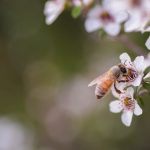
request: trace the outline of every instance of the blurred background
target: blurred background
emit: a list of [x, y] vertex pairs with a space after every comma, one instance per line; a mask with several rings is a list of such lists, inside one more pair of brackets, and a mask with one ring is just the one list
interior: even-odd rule
[[[83, 18], [72, 19], [70, 12], [66, 11], [50, 26], [45, 25], [43, 11], [45, 0], [0, 0], [0, 150], [92, 150], [130, 150], [150, 150], [150, 121], [149, 117], [150, 113], [150, 104], [149, 97], [144, 97], [145, 104], [144, 109], [144, 114], [139, 117], [134, 117], [130, 128], [125, 127], [121, 122], [120, 118], [120, 114], [113, 114], [109, 112], [108, 103], [114, 99], [110, 93], [101, 101], [97, 101], [94, 94], [94, 87], [90, 88], [87, 87], [88, 83], [96, 77], [107, 70], [113, 65], [119, 63], [119, 55], [123, 52], [128, 52], [133, 58], [137, 55], [119, 42], [110, 40], [106, 37], [101, 38], [95, 33], [89, 34], [85, 32]], [[126, 35], [145, 49], [144, 43], [149, 34], [143, 34], [134, 33]], [[148, 53], [147, 49], [142, 53]]]

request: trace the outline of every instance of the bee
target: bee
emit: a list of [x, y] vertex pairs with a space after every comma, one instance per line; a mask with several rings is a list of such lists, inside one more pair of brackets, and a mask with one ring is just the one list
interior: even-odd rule
[[[114, 83], [115, 90], [119, 93], [121, 92], [116, 88], [115, 83], [117, 80], [119, 83], [119, 80], [118, 80], [121, 75], [124, 76], [126, 76], [127, 71], [127, 67], [126, 69], [125, 65], [121, 64], [117, 65], [116, 65], [112, 67], [106, 72], [95, 79], [87, 86], [90, 87], [94, 85], [96, 85], [95, 92], [95, 96], [96, 94], [97, 99], [100, 99], [106, 95], [109, 90], [112, 86]], [[121, 82], [126, 82], [125, 80], [121, 80]]]

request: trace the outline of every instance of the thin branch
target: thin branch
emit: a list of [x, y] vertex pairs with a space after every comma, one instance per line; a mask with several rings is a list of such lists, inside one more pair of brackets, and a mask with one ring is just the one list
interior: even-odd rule
[[135, 55], [145, 55], [144, 49], [139, 46], [128, 38], [128, 36], [124, 35], [120, 35], [111, 39], [114, 39], [118, 41], [122, 44], [129, 48], [129, 50], [131, 50], [135, 53], [137, 54]]

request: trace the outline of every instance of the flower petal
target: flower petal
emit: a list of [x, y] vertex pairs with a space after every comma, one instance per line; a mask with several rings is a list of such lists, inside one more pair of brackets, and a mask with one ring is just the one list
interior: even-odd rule
[[140, 74], [136, 77], [138, 78], [134, 78], [136, 79], [132, 82], [130, 83], [134, 86], [139, 86], [140, 85], [144, 74]]
[[129, 13], [130, 17], [126, 23], [125, 22], [124, 28], [125, 32], [129, 32], [138, 31], [136, 30], [140, 27], [141, 23], [141, 19], [140, 16], [142, 16], [138, 13], [141, 11], [132, 11]]
[[112, 23], [107, 25], [106, 26], [105, 24], [104, 29], [109, 35], [114, 36], [118, 35], [120, 31], [121, 28], [119, 23]]
[[127, 84], [122, 82], [118, 83], [117, 81], [114, 86], [114, 83], [111, 90], [112, 90], [112, 92], [113, 96], [117, 98], [119, 98], [119, 94], [116, 90], [115, 87], [115, 85], [117, 89], [123, 93], [124, 92], [124, 88], [125, 88]]
[[114, 113], [118, 113], [121, 112], [122, 108], [123, 109], [121, 102], [122, 101], [116, 100], [111, 102], [110, 102], [109, 106], [109, 110]]
[[145, 44], [148, 49], [150, 50], [150, 35]]
[[116, 22], [121, 23], [127, 20], [128, 18], [128, 13], [125, 11], [121, 11], [115, 14]]
[[92, 18], [96, 17], [94, 18], [98, 18], [100, 13], [101, 13], [102, 9], [101, 6], [97, 5], [89, 11], [87, 16]]
[[127, 92], [127, 96], [128, 94], [133, 100], [134, 89], [131, 87], [129, 87], [126, 92]]
[[49, 25], [53, 23], [61, 13], [63, 11], [65, 2], [64, 0], [61, 0], [56, 3], [55, 1], [48, 1], [45, 3], [44, 12], [44, 13], [46, 17], [45, 21], [47, 25]]
[[135, 68], [136, 68], [138, 72], [143, 72], [144, 71], [146, 66], [144, 62], [144, 57], [143, 56], [139, 56], [135, 58], [134, 62]]
[[137, 116], [141, 115], [143, 112], [139, 105], [138, 105], [136, 101], [135, 105], [134, 114]]
[[129, 127], [131, 125], [133, 113], [132, 111], [124, 111], [121, 117], [122, 123], [125, 125]]
[[131, 62], [131, 60], [130, 56], [126, 53], [122, 53], [119, 58], [120, 58], [122, 64], [124, 64], [130, 62]]
[[88, 18], [85, 22], [85, 28], [87, 32], [92, 32], [97, 30], [101, 28], [101, 22], [97, 19], [92, 18]]

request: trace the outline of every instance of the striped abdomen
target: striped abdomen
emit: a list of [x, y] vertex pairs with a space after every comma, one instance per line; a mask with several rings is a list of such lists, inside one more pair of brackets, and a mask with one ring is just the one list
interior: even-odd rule
[[104, 77], [101, 81], [100, 83], [97, 83], [95, 91], [95, 96], [96, 94], [97, 99], [101, 99], [104, 95], [105, 97], [105, 95], [109, 90], [114, 82], [115, 79], [110, 77], [111, 78], [106, 78]]

